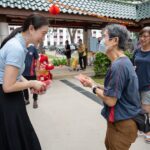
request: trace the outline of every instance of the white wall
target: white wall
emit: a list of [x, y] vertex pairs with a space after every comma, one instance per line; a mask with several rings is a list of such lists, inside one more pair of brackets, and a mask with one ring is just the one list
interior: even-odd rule
[[[70, 42], [70, 38], [67, 28], [51, 28], [53, 27], [49, 28], [49, 30], [45, 37], [44, 44], [44, 46], [48, 46], [48, 44], [53, 45], [54, 45], [55, 41], [56, 43], [56, 45], [65, 45], [65, 41], [68, 40], [69, 40], [69, 44]], [[75, 39], [75, 43], [77, 43], [79, 39], [79, 38], [83, 39], [83, 29], [77, 29]], [[101, 37], [101, 30], [91, 30], [92, 34], [92, 37], [97, 37], [95, 38]], [[9, 30], [9, 34], [10, 33], [16, 28], [20, 26], [18, 26], [8, 26]]]

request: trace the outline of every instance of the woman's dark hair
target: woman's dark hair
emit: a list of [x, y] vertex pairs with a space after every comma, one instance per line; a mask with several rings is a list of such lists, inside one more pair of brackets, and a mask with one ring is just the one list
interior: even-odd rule
[[47, 19], [43, 16], [39, 14], [33, 14], [29, 16], [25, 19], [25, 20], [22, 26], [23, 27], [17, 28], [13, 31], [12, 32], [11, 34], [4, 39], [0, 47], [1, 48], [4, 46], [7, 41], [14, 37], [17, 33], [24, 32], [28, 30], [30, 25], [33, 25], [34, 29], [36, 30], [40, 28], [45, 25], [48, 25], [49, 24]]
[[146, 26], [148, 27], [144, 27], [139, 33], [139, 37], [140, 36], [144, 33], [146, 32], [149, 33], [150, 36], [150, 26]]
[[29, 16], [28, 16], [24, 22], [22, 28], [23, 28], [23, 32], [27, 31], [30, 25], [33, 25], [34, 29], [36, 30], [40, 28], [45, 25], [48, 25], [49, 24], [47, 19], [43, 16], [38, 14], [33, 14]]
[[129, 32], [125, 26], [117, 24], [110, 24], [112, 25], [108, 25], [103, 29], [108, 31], [109, 38], [118, 37], [119, 39], [118, 43], [118, 47], [122, 50], [126, 50], [127, 44], [128, 44], [129, 36]]

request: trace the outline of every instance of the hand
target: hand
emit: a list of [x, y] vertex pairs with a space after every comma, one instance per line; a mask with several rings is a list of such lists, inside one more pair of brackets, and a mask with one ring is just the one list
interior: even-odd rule
[[83, 86], [87, 87], [91, 87], [90, 88], [95, 84], [94, 80], [93, 80], [89, 77], [85, 75], [81, 74], [80, 74], [77, 76], [74, 77], [79, 80]]
[[31, 95], [32, 94], [36, 94], [40, 95], [45, 94], [46, 91], [38, 90], [36, 90], [32, 88], [30, 88]]
[[[47, 81], [42, 81], [42, 83], [46, 84], [43, 86], [38, 90], [34, 88], [30, 88], [32, 95], [33, 93], [40, 94], [44, 94], [49, 87], [51, 83], [51, 80], [45, 80]], [[39, 82], [41, 82], [40, 80]]]
[[40, 81], [35, 80], [31, 80], [29, 81], [30, 83], [30, 88], [32, 88], [36, 90], [42, 90], [46, 89], [46, 84]]
[[47, 80], [45, 81], [41, 81], [44, 82], [46, 85], [46, 89], [50, 87], [50, 85], [52, 82], [52, 80]]

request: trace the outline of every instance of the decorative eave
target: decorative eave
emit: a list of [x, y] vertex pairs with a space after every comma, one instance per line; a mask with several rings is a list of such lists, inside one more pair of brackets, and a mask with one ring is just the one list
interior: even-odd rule
[[[149, 10], [150, 12], [150, 2], [138, 5], [134, 5], [116, 2], [107, 2], [103, 0], [99, 1], [93, 0], [92, 1], [86, 0], [53, 0], [52, 2], [48, 2], [48, 0], [28, 0], [24, 1], [20, 0], [1, 0], [0, 5], [0, 19], [6, 20], [9, 24], [16, 24], [21, 25], [25, 17], [32, 13], [40, 13], [44, 15], [48, 18], [49, 18], [50, 24], [52, 26], [66, 27], [89, 28], [101, 28], [110, 22], [123, 24], [127, 26], [136, 30], [140, 29], [144, 24], [145, 26], [145, 21], [143, 20], [147, 20], [146, 25], [150, 23], [149, 21], [150, 15]], [[53, 3], [57, 4], [60, 8], [62, 12], [58, 15], [50, 15], [48, 11], [48, 9]], [[137, 16], [137, 12], [141, 12], [138, 14]], [[143, 19], [141, 18], [143, 15]]]

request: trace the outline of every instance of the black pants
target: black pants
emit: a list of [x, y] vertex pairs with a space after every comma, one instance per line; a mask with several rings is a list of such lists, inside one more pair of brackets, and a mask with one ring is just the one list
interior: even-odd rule
[[[26, 90], [23, 90], [23, 92], [25, 100], [29, 101], [29, 93], [28, 89], [24, 89]], [[36, 80], [36, 76], [23, 76], [28, 80]], [[33, 94], [33, 100], [36, 101], [37, 101], [38, 97], [38, 94]]]
[[80, 68], [82, 69], [86, 69], [87, 62], [86, 57], [87, 56], [79, 56], [79, 60]]

